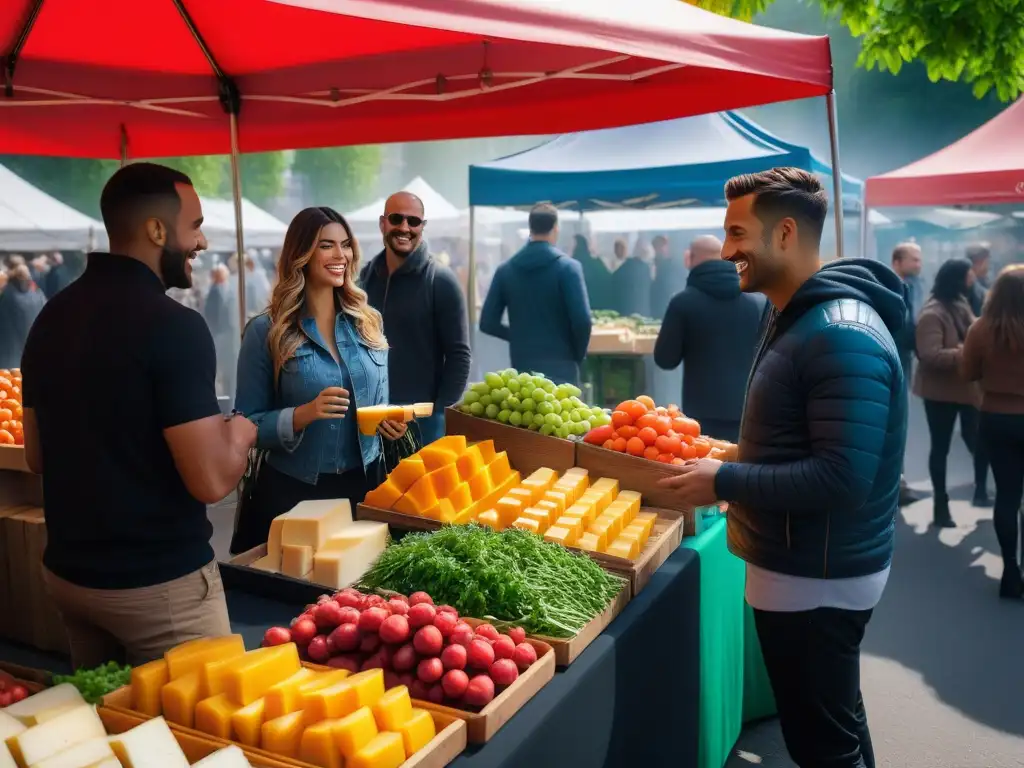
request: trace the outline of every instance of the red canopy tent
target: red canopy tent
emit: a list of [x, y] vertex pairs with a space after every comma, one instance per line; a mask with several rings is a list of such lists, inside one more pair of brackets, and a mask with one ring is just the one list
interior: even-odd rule
[[[0, 5], [0, 152], [102, 158], [231, 153], [323, 146], [500, 135], [552, 133], [617, 126], [831, 93], [832, 75], [828, 39], [771, 30], [720, 17], [675, 0], [376, 0], [297, 0], [291, 4], [254, 0], [4, 0]], [[240, 218], [240, 184], [235, 163], [236, 215]]]

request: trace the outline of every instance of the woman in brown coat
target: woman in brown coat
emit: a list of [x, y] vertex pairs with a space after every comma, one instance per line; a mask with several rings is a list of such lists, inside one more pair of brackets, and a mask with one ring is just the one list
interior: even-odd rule
[[987, 462], [984, 451], [977, 443], [978, 423], [981, 392], [977, 384], [965, 381], [959, 372], [963, 346], [968, 330], [975, 319], [967, 298], [974, 277], [969, 260], [957, 258], [945, 262], [938, 271], [930, 298], [926, 303], [918, 319], [916, 329], [916, 349], [919, 362], [914, 379], [913, 392], [923, 399], [931, 441], [929, 469], [934, 491], [934, 525], [941, 527], [955, 527], [949, 509], [946, 479], [947, 463], [955, 423], [959, 415], [961, 435], [974, 457], [975, 490], [973, 503], [977, 506], [989, 506], [986, 488]]
[[965, 381], [980, 381], [983, 393], [980, 434], [991, 460], [996, 489], [994, 525], [1005, 565], [1000, 585], [1000, 596], [1008, 598], [1024, 597], [1024, 585], [1018, 557], [1018, 511], [1024, 498], [1024, 265], [1017, 264], [1004, 269], [990, 291], [982, 318], [971, 327], [964, 345], [961, 368]]

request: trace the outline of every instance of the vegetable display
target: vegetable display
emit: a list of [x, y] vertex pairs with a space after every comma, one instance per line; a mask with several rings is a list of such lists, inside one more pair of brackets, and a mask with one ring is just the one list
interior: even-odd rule
[[463, 526], [448, 526], [434, 532], [408, 534], [399, 542], [391, 545], [364, 575], [359, 586], [368, 589], [382, 589], [405, 593], [423, 589], [440, 602], [452, 605], [462, 614], [521, 626], [531, 634], [562, 638], [573, 636], [605, 609], [622, 587], [622, 582], [585, 555], [574, 553], [517, 527], [498, 531], [472, 524]]
[[93, 704], [98, 704], [106, 694], [110, 693], [128, 684], [131, 678], [131, 667], [127, 665], [123, 667], [112, 661], [104, 665], [91, 669], [79, 669], [70, 675], [53, 675], [54, 684], [69, 683], [79, 690], [86, 702]]
[[650, 334], [655, 335], [660, 331], [661, 321], [638, 314], [632, 314], [624, 317], [614, 310], [592, 310], [591, 315], [593, 325], [598, 328], [610, 326], [627, 328], [638, 334]]

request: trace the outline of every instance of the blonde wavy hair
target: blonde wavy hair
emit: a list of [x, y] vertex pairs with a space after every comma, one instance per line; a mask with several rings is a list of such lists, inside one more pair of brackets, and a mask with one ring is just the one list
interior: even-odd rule
[[278, 280], [273, 292], [268, 311], [271, 321], [267, 341], [273, 364], [275, 387], [285, 363], [294, 356], [296, 350], [306, 338], [301, 328], [302, 311], [305, 301], [306, 269], [314, 255], [324, 227], [335, 222], [342, 226], [351, 242], [353, 256], [346, 269], [344, 285], [335, 291], [336, 308], [353, 320], [356, 330], [369, 347], [376, 349], [387, 349], [387, 342], [383, 332], [383, 319], [379, 312], [368, 304], [366, 293], [354, 283], [360, 267], [361, 254], [358, 242], [344, 217], [330, 207], [310, 207], [301, 211], [293, 218], [286, 233], [278, 266]]

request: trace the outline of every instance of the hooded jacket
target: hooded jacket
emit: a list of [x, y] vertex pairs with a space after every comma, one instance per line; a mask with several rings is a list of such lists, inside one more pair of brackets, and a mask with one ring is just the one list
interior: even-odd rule
[[[509, 341], [512, 366], [518, 370], [541, 373], [557, 383], [579, 384], [579, 366], [585, 357], [592, 329], [589, 301], [580, 264], [546, 242], [532, 241], [496, 270], [481, 312], [480, 325], [481, 332]], [[509, 324], [505, 325], [501, 320], [507, 308]]]
[[730, 550], [748, 562], [774, 572], [810, 578], [847, 578], [873, 574], [890, 565], [907, 424], [907, 397], [902, 368], [893, 336], [903, 326], [906, 310], [900, 279], [887, 267], [871, 260], [847, 259], [827, 265], [801, 286], [781, 313], [773, 312], [758, 350], [748, 384], [741, 430], [738, 462], [721, 465], [714, 484], [720, 498], [729, 502], [728, 537]]
[[683, 379], [682, 408], [687, 415], [699, 421], [709, 419], [739, 423], [743, 407], [746, 380], [750, 370], [759, 335], [764, 302], [762, 297], [742, 294], [736, 268], [729, 262], [715, 259], [697, 265], [690, 271], [684, 290], [673, 297], [665, 313], [654, 351], [655, 363], [662, 368], [670, 371], [685, 361], [687, 365]]

